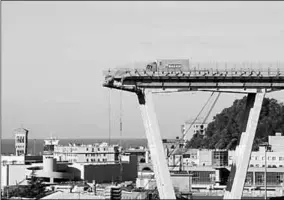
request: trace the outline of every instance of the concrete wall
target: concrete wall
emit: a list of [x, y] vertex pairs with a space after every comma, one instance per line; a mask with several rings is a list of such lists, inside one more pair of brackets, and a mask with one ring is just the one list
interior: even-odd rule
[[85, 166], [81, 164], [77, 163], [72, 163], [74, 164], [68, 165], [67, 172], [72, 173], [74, 175], [74, 179], [77, 180], [83, 180], [84, 178], [85, 170]]
[[[171, 175], [171, 179], [175, 190], [182, 192], [188, 192], [191, 186], [190, 185], [190, 180], [188, 175]], [[156, 186], [156, 180], [151, 177], [155, 174], [146, 172], [144, 173], [140, 173], [138, 178], [136, 180], [136, 186], [137, 188], [154, 189]]]
[[183, 192], [189, 192], [190, 188], [190, 180], [188, 175], [171, 175], [171, 178], [173, 183], [174, 189], [175, 187], [178, 191]]
[[8, 185], [15, 185], [20, 182], [26, 179], [27, 170], [26, 169], [27, 165], [1, 165], [1, 188]]
[[284, 136], [282, 136], [282, 135], [278, 133], [276, 136], [269, 136], [268, 140], [270, 145], [271, 145], [271, 147], [272, 151], [279, 152], [284, 152]]
[[197, 154], [199, 162], [199, 166], [212, 166], [212, 151], [208, 150], [199, 150]]
[[8, 165], [1, 165], [1, 189], [2, 189], [8, 184], [7, 180], [8, 182], [8, 176], [7, 178], [8, 172]]
[[130, 156], [130, 162], [128, 163], [123, 164], [123, 181], [135, 181], [137, 177], [138, 169], [138, 165], [137, 160], [138, 162], [138, 157], [136, 156]]
[[120, 178], [120, 165], [118, 164], [106, 164], [102, 165], [85, 165], [84, 174], [84, 180], [91, 182], [95, 179], [97, 183], [102, 183], [107, 182], [118, 181]]
[[14, 163], [15, 164], [24, 164], [25, 162], [25, 157], [24, 155], [18, 156], [14, 155], [10, 155], [8, 156], [1, 156], [1, 163], [5, 163], [10, 164]]
[[145, 170], [150, 169], [152, 171], [153, 171], [153, 167], [152, 163], [139, 163], [138, 167], [138, 171], [141, 171], [147, 169]]
[[[115, 181], [119, 181], [120, 179], [121, 169], [121, 165], [119, 164], [84, 164], [76, 163], [72, 165], [69, 165], [68, 172], [73, 173], [76, 179], [81, 179], [85, 180], [91, 183], [94, 179], [98, 183], [110, 182]], [[135, 181], [137, 174], [138, 169], [137, 162], [137, 156], [130, 156], [130, 162], [128, 163], [122, 163], [122, 180], [125, 181]]]

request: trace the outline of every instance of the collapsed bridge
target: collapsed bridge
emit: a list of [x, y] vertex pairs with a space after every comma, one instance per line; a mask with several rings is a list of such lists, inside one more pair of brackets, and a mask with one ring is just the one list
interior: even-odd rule
[[[245, 112], [243, 118], [244, 127], [239, 145], [236, 151], [236, 157], [232, 167], [225, 194], [223, 199], [240, 199], [244, 185], [254, 138], [261, 108], [264, 96], [268, 92], [278, 91], [284, 89], [284, 71], [279, 69], [284, 69], [284, 64], [270, 65], [262, 65], [262, 69], [256, 67], [252, 68], [228, 68], [228, 64], [224, 69], [217, 69], [215, 65], [211, 66], [199, 64], [191, 64], [183, 60], [162, 60], [146, 65], [144, 69], [117, 69], [104, 72], [105, 80], [102, 86], [106, 87], [136, 93], [137, 95], [150, 151], [156, 180], [159, 193], [161, 199], [176, 199], [168, 168], [164, 155], [164, 151], [160, 132], [154, 108], [152, 97], [152, 93], [159, 91], [165, 92], [168, 91], [185, 92], [190, 91], [204, 91], [223, 92], [244, 93], [248, 94]], [[237, 64], [232, 65], [237, 67]]]

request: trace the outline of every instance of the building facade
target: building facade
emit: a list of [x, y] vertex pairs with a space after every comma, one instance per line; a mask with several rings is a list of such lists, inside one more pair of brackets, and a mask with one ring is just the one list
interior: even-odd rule
[[26, 129], [22, 128], [17, 128], [19, 129], [14, 130], [15, 140], [15, 145], [16, 155], [19, 156], [23, 155], [27, 155], [28, 141], [28, 132], [30, 132]]
[[44, 140], [43, 153], [43, 155], [49, 155], [47, 156], [54, 155], [54, 153], [55, 147], [59, 145], [59, 140], [54, 138], [52, 138]]
[[86, 145], [72, 144], [67, 145], [69, 146], [65, 146], [59, 145], [54, 147], [54, 156], [58, 161], [77, 162], [86, 163], [84, 162], [91, 163], [96, 163], [119, 162], [119, 155], [121, 151], [121, 147], [117, 145], [109, 145], [106, 143], [103, 143], [99, 144]]
[[182, 133], [188, 132], [187, 133], [187, 138], [185, 139], [190, 140], [194, 134], [198, 133], [202, 135], [205, 135], [207, 128], [208, 124], [200, 120], [195, 120], [197, 121], [188, 120], [190, 121], [186, 121], [181, 127], [182, 127]]

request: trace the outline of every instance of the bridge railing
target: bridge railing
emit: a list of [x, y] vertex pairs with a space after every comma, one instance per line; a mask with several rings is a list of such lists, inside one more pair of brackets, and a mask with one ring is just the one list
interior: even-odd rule
[[[213, 69], [212, 65], [206, 64], [198, 64], [194, 65], [192, 64], [189, 69], [183, 70], [177, 70], [168, 72], [167, 70], [159, 70], [154, 72], [149, 70], [138, 68], [128, 68], [108, 70], [104, 72], [104, 76], [111, 76], [115, 78], [141, 76], [145, 77], [150, 76], [205, 76], [209, 77], [214, 76], [226, 76], [239, 77], [243, 76], [254, 77], [284, 77], [284, 64], [268, 65], [257, 65], [262, 67], [243, 67], [246, 65], [240, 65], [234, 64], [230, 65], [228, 64], [220, 65], [216, 65], [217, 67]], [[211, 66], [211, 68], [208, 67]]]

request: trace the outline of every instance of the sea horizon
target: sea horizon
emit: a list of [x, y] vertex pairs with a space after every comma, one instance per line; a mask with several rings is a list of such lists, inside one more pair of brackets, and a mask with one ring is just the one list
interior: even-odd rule
[[[144, 146], [147, 146], [147, 139], [145, 138], [140, 138], [142, 139], [136, 138], [109, 138], [82, 138], [78, 139], [74, 138], [69, 139], [65, 139], [55, 138], [59, 140], [59, 145], [68, 145], [69, 143], [88, 144], [92, 144], [97, 143], [106, 142], [110, 144], [118, 144], [125, 148]], [[28, 139], [28, 154], [37, 155], [41, 153], [42, 153], [44, 143], [44, 139], [45, 140], [50, 138], [47, 138], [43, 139]], [[2, 155], [15, 154], [15, 139], [1, 139], [1, 153]]]

